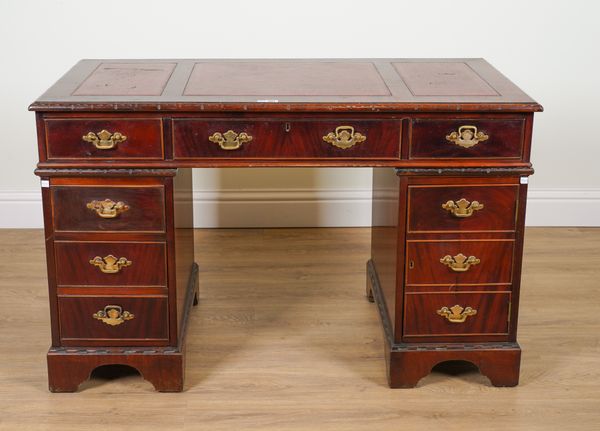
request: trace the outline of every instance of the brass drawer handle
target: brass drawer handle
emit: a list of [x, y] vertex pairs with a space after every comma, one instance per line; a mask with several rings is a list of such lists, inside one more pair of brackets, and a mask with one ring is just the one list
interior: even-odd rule
[[465, 272], [469, 270], [471, 266], [476, 265], [480, 263], [480, 259], [479, 259], [474, 256], [470, 256], [468, 257], [460, 253], [453, 257], [449, 255], [444, 256], [440, 260], [441, 263], [447, 266], [452, 270], [456, 272]]
[[127, 267], [132, 265], [132, 261], [131, 261], [124, 257], [118, 258], [112, 255], [109, 255], [104, 258], [97, 256], [90, 260], [89, 263], [95, 266], [99, 267], [100, 271], [104, 273], [111, 274], [120, 272], [122, 268]]
[[119, 132], [112, 133], [104, 129], [97, 133], [89, 132], [81, 138], [85, 141], [91, 143], [98, 149], [103, 150], [107, 150], [111, 149], [116, 148], [117, 144], [121, 143], [127, 139], [127, 137]]
[[356, 144], [366, 141], [366, 136], [360, 133], [354, 131], [354, 127], [345, 125], [337, 126], [335, 130], [336, 131], [328, 133], [326, 136], [322, 136], [324, 141], [337, 147], [342, 149], [346, 149], [350, 148]]
[[211, 135], [208, 139], [212, 142], [218, 144], [221, 149], [226, 150], [235, 150], [240, 148], [244, 143], [251, 142], [253, 139], [253, 137], [245, 132], [237, 133], [232, 130], [228, 130], [228, 131], [224, 133], [216, 132]]
[[449, 141], [455, 144], [464, 148], [470, 148], [485, 140], [489, 139], [489, 136], [482, 132], [477, 130], [477, 126], [468, 125], [464, 125], [459, 127], [458, 131], [454, 131], [445, 137]]
[[106, 305], [103, 310], [100, 310], [93, 314], [93, 318], [100, 320], [106, 324], [113, 326], [119, 325], [123, 323], [128, 320], [131, 320], [136, 316], [128, 311], [123, 311], [122, 307], [117, 305]]
[[470, 202], [464, 198], [459, 199], [461, 200], [455, 201], [450, 200], [443, 204], [442, 203], [442, 208], [448, 211], [453, 215], [458, 218], [464, 218], [472, 216], [475, 211], [478, 211], [484, 208], [484, 205], [477, 201]]
[[94, 200], [86, 204], [86, 207], [91, 210], [95, 211], [98, 216], [102, 218], [115, 218], [121, 213], [127, 211], [130, 207], [123, 202], [115, 202], [109, 199], [101, 200]]
[[454, 323], [464, 323], [469, 316], [473, 316], [477, 314], [477, 310], [472, 308], [468, 306], [464, 308], [458, 304], [449, 308], [445, 306], [435, 312], [439, 315], [446, 318], [449, 322]]

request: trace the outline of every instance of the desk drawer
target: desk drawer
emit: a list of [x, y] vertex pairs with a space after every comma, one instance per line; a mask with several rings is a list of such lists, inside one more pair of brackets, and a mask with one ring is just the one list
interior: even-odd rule
[[447, 285], [497, 283], [512, 283], [512, 264], [514, 244], [514, 240], [455, 240], [431, 241], [407, 241], [407, 258], [406, 281], [407, 285]]
[[516, 215], [519, 185], [475, 185], [427, 185], [409, 186], [408, 232], [454, 232], [493, 231], [515, 231]]
[[482, 159], [491, 158], [521, 159], [523, 152], [525, 119], [476, 119], [462, 118], [458, 119], [446, 118], [431, 119], [421, 118], [414, 118], [412, 122], [410, 137], [409, 159], [455, 158], [461, 159], [478, 158]]
[[113, 160], [128, 159], [160, 160], [164, 158], [162, 131], [162, 122], [160, 118], [150, 119], [121, 119], [105, 118], [60, 119], [52, 118], [45, 120], [47, 155], [48, 159], [109, 159]]
[[166, 286], [166, 253], [165, 242], [137, 242], [55, 241], [56, 276], [58, 286]]
[[60, 335], [62, 345], [84, 345], [88, 343], [99, 342], [103, 345], [119, 344], [148, 345], [167, 344], [169, 334], [168, 329], [168, 301], [166, 297], [158, 296], [148, 297], [104, 296], [95, 297], [91, 296], [60, 296], [58, 300]]
[[173, 120], [174, 159], [205, 158], [268, 158], [277, 159], [298, 158], [317, 159], [322, 158], [399, 159], [401, 121], [389, 120], [312, 120], [300, 121], [264, 120], [209, 120], [181, 118]]
[[55, 231], [118, 232], [165, 232], [165, 203], [164, 188], [160, 186], [124, 186], [108, 185], [96, 186], [71, 185], [69, 186], [52, 186], [53, 218]]
[[422, 293], [405, 295], [404, 330], [404, 337], [463, 336], [508, 335], [509, 326], [510, 292], [490, 293]]

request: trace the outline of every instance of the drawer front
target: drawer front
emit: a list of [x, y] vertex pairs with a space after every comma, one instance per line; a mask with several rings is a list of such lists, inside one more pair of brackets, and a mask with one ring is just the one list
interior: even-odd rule
[[164, 188], [141, 186], [134, 187], [112, 186], [55, 186], [51, 187], [53, 207], [53, 219], [55, 231], [120, 232], [165, 232], [165, 213]]
[[409, 294], [405, 295], [404, 329], [403, 333], [405, 337], [437, 336], [448, 336], [507, 335], [509, 330], [510, 292], [497, 293], [429, 293]]
[[56, 276], [58, 286], [166, 286], [166, 251], [165, 244], [161, 242], [95, 242], [55, 241]]
[[48, 159], [130, 159], [159, 160], [164, 158], [162, 134], [162, 119], [98, 119], [45, 119], [47, 152]]
[[514, 244], [514, 240], [446, 240], [442, 241], [407, 241], [407, 258], [406, 281], [407, 285], [416, 285], [420, 284], [435, 285], [477, 284], [494, 283], [511, 283], [512, 273], [512, 264]]
[[[521, 159], [523, 152], [525, 120], [521, 119], [419, 119], [412, 119], [409, 155], [411, 159], [448, 158], [468, 159], [473, 158], [494, 158]], [[480, 133], [484, 136], [477, 137]]]
[[515, 231], [516, 215], [519, 185], [471, 185], [465, 186], [453, 185], [409, 186], [408, 232], [491, 231]]
[[334, 120], [287, 121], [276, 120], [270, 121], [173, 119], [173, 128], [174, 159], [203, 158], [271, 158], [275, 159], [298, 158], [316, 159], [323, 158], [378, 158], [399, 159], [400, 150], [400, 121], [386, 120]]
[[165, 343], [168, 339], [168, 302], [166, 297], [139, 297], [111, 296], [102, 297], [84, 296], [62, 296], [58, 298], [60, 334], [62, 343], [66, 345], [81, 345], [88, 341], [96, 340], [109, 345], [111, 341], [132, 342], [132, 344], [155, 344], [162, 339]]

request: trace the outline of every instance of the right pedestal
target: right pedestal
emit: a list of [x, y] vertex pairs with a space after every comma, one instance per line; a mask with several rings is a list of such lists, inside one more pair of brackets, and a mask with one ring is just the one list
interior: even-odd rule
[[390, 388], [412, 388], [440, 362], [459, 360], [471, 362], [496, 386], [514, 386], [518, 384], [521, 351], [516, 339], [524, 221], [528, 169], [485, 168], [455, 169], [404, 169], [374, 168], [372, 256], [367, 265], [367, 297], [376, 303], [384, 330], [387, 367]]

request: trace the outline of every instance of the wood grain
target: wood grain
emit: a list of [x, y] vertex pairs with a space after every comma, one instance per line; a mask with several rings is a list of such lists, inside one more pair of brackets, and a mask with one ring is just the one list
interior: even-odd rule
[[[464, 179], [456, 179], [456, 185], [415, 185], [409, 187], [408, 204], [408, 215], [407, 230], [412, 233], [437, 232], [507, 231], [514, 231], [515, 229], [518, 189], [518, 184], [513, 184], [495, 185], [484, 183], [464, 185]], [[470, 217], [457, 217], [450, 211], [445, 209], [441, 206], [449, 201], [456, 202], [463, 198], [472, 203], [476, 201], [484, 206], [479, 210], [474, 211]]]
[[600, 315], [596, 312], [600, 296], [596, 283], [600, 276], [600, 229], [531, 229], [526, 230], [519, 340], [523, 350], [520, 385], [510, 389], [493, 388], [474, 368], [455, 363], [437, 367], [411, 391], [391, 391], [386, 384], [380, 324], [374, 307], [364, 299], [364, 263], [369, 256], [370, 229], [196, 230], [197, 258], [201, 266], [201, 302], [191, 315], [185, 392], [180, 394], [157, 394], [151, 384], [121, 367], [101, 370], [75, 394], [48, 394], [44, 356], [47, 350], [49, 321], [43, 235], [41, 230], [0, 230], [0, 304], [0, 385], [0, 430], [105, 430], [114, 426], [134, 431], [161, 429], [186, 430], [398, 430], [399, 422], [404, 429], [567, 430], [595, 430], [600, 420], [598, 387], [600, 383]]
[[[161, 296], [138, 296], [134, 297], [122, 296], [58, 296], [61, 342], [63, 346], [84, 346], [97, 345], [102, 346], [125, 345], [165, 345], [169, 342], [167, 297]], [[115, 305], [132, 314], [133, 318], [118, 325], [112, 326], [93, 318], [93, 314], [103, 310], [106, 305]]]
[[[45, 121], [46, 140], [38, 143], [47, 146], [46, 150], [49, 160], [63, 160], [108, 159], [112, 160], [131, 159], [155, 160], [164, 158], [162, 130], [160, 118], [133, 119], [108, 117], [102, 117], [75, 119], [66, 119], [52, 118]], [[106, 130], [112, 133], [118, 132], [125, 136], [126, 140], [117, 144], [115, 148], [109, 149], [98, 149], [91, 143], [83, 140], [82, 137], [90, 132], [97, 133]]]
[[[167, 270], [166, 265], [166, 244], [161, 242], [64, 241], [55, 241], [55, 246], [58, 286], [165, 286]], [[104, 258], [109, 255], [113, 255], [118, 259], [123, 257], [132, 262], [130, 266], [123, 267], [118, 273], [104, 273], [96, 266], [89, 262], [97, 256]]]
[[[409, 159], [418, 159], [445, 158], [452, 159], [481, 159], [488, 158], [519, 159], [523, 156], [525, 117], [517, 118], [508, 116], [495, 118], [489, 115], [471, 118], [461, 117], [439, 116], [435, 118], [416, 118], [412, 119], [409, 148]], [[465, 125], [475, 126], [478, 131], [486, 134], [489, 138], [467, 149], [445, 139], [453, 132], [458, 132], [459, 128]]]
[[[257, 118], [250, 121], [228, 120], [212, 120], [194, 117], [173, 119], [173, 135], [174, 159], [181, 160], [199, 158], [230, 159], [241, 158], [265, 160], [274, 159], [398, 159], [400, 155], [400, 122], [380, 119], [369, 120], [344, 118], [314, 119], [307, 118], [300, 120], [283, 121], [283, 118]], [[323, 137], [342, 125], [352, 126], [356, 132], [365, 136], [366, 140], [348, 148], [342, 149], [324, 141]], [[224, 133], [230, 129], [238, 133], [245, 132], [254, 139], [235, 150], [224, 150], [216, 143], [209, 141], [209, 137], [215, 132]]]
[[[466, 240], [457, 240], [407, 241], [406, 252], [407, 265], [406, 276], [406, 283], [411, 285], [416, 284], [441, 285], [451, 286], [463, 284], [508, 283], [512, 282], [512, 269], [514, 245], [514, 240]], [[472, 265], [466, 272], [455, 272], [446, 265], [440, 262], [441, 257], [449, 256], [454, 257], [462, 253], [466, 257], [474, 256], [481, 260], [479, 264]]]
[[[111, 186], [106, 184], [106, 179], [98, 179], [94, 185], [84, 185], [79, 181], [75, 180], [69, 186], [52, 186], [51, 190], [53, 205], [53, 219], [55, 231], [100, 232], [150, 232], [161, 233], [165, 231], [165, 199], [163, 186], [144, 186], [131, 181], [129, 186]], [[109, 199], [116, 203], [123, 202], [128, 208], [113, 218], [104, 218], [98, 215], [96, 211], [87, 207], [88, 203], [95, 201], [103, 201]]]

